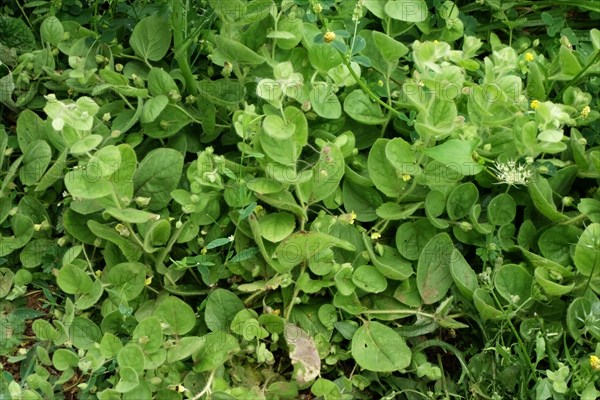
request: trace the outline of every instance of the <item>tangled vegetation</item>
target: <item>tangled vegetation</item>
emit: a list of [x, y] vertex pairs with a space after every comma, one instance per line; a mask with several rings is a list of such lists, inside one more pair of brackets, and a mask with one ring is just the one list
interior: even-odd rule
[[0, 399], [198, 400], [373, 399], [596, 399], [600, 397], [600, 35], [600, 5], [597, 1], [287, 0], [131, 0], [9, 0], [2, 3], [0, 27]]

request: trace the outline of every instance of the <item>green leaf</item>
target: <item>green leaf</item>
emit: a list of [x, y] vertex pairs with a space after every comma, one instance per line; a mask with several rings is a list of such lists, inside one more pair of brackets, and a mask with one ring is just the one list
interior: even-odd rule
[[58, 286], [66, 293], [72, 294], [85, 293], [92, 289], [92, 280], [89, 275], [80, 268], [71, 264], [66, 264], [58, 271], [57, 280]]
[[205, 341], [202, 337], [190, 336], [181, 338], [173, 347], [168, 349], [167, 354], [167, 363], [173, 363], [177, 361], [185, 359], [198, 351], [203, 346]]
[[388, 118], [384, 116], [380, 106], [370, 98], [370, 96], [360, 89], [357, 89], [352, 92], [345, 98], [343, 107], [345, 112], [353, 119], [366, 125], [380, 125], [385, 123]]
[[186, 126], [192, 123], [193, 121], [188, 114], [179, 107], [173, 104], [167, 104], [158, 116], [157, 116], [150, 122], [146, 123], [142, 122], [142, 126], [145, 134], [151, 138], [160, 139], [170, 137], [174, 135]]
[[428, 10], [427, 3], [423, 0], [393, 0], [386, 3], [384, 9], [386, 14], [393, 19], [408, 22], [422, 22], [426, 20], [428, 16]]
[[546, 179], [538, 175], [538, 176], [531, 180], [528, 186], [530, 197], [538, 211], [554, 222], [567, 219], [567, 216], [558, 211], [553, 199], [552, 188]]
[[352, 355], [360, 367], [370, 371], [379, 372], [390, 372], [403, 370], [410, 365], [411, 357], [411, 352], [402, 337], [391, 328], [375, 321], [369, 321], [355, 332], [352, 338], [351, 349]]
[[231, 243], [231, 240], [228, 238], [218, 238], [213, 240], [206, 245], [206, 249], [210, 250], [211, 249], [219, 247], [224, 246]]
[[476, 203], [479, 197], [479, 193], [477, 187], [471, 181], [457, 186], [454, 188], [448, 197], [446, 205], [448, 216], [455, 221], [463, 218], [469, 215], [470, 210]]
[[142, 254], [142, 250], [136, 244], [132, 243], [129, 239], [125, 238], [118, 233], [115, 228], [112, 228], [93, 220], [87, 221], [87, 225], [92, 232], [97, 236], [101, 238], [109, 241], [117, 245], [125, 257], [129, 261], [138, 261]]
[[435, 303], [443, 298], [453, 282], [450, 270], [451, 257], [454, 246], [450, 237], [447, 233], [440, 233], [432, 238], [425, 246], [421, 255], [419, 258], [417, 268], [417, 286], [424, 303], [429, 304]]
[[436, 234], [436, 230], [427, 219], [421, 219], [414, 222], [408, 222], [404, 223], [398, 227], [395, 238], [396, 246], [401, 255], [409, 260], [418, 260], [426, 245]]
[[450, 262], [450, 271], [452, 278], [460, 293], [468, 299], [469, 301], [472, 300], [474, 291], [479, 287], [478, 282], [477, 275], [462, 255], [457, 249], [453, 249], [452, 252]]
[[205, 321], [208, 328], [212, 331], [227, 331], [229, 328], [236, 314], [245, 308], [244, 303], [233, 293], [224, 289], [215, 289], [208, 297], [205, 310]]
[[238, 63], [257, 65], [261, 64], [265, 61], [264, 57], [259, 55], [249, 48], [238, 42], [216, 34], [215, 41], [219, 52], [223, 54], [221, 56], [224, 60], [233, 64]]
[[387, 196], [392, 197], [400, 196], [406, 186], [406, 184], [397, 174], [392, 163], [386, 158], [386, 150], [387, 144], [391, 141], [388, 139], [378, 139], [370, 149], [368, 159], [368, 167], [369, 175], [376, 187]]
[[22, 160], [23, 165], [19, 171], [19, 175], [21, 182], [25, 185], [32, 185], [38, 182], [44, 174], [52, 158], [52, 152], [50, 147], [46, 141], [40, 140], [35, 140], [28, 145], [24, 152], [23, 161]]
[[77, 310], [85, 310], [97, 304], [104, 291], [101, 281], [95, 280], [92, 285], [92, 288], [88, 292], [84, 293], [77, 298], [74, 305]]
[[474, 304], [481, 316], [483, 320], [498, 320], [504, 318], [504, 313], [496, 308], [494, 301], [491, 295], [487, 289], [477, 288], [473, 294], [473, 298]]
[[141, 257], [142, 251], [139, 247], [128, 239], [123, 237], [113, 228], [100, 223], [94, 220], [88, 220], [87, 225], [92, 233], [101, 238], [109, 241], [117, 245], [128, 261], [136, 261]]
[[77, 366], [79, 359], [78, 355], [74, 352], [70, 350], [66, 349], [57, 349], [54, 353], [52, 357], [52, 361], [53, 365], [56, 369], [60, 371], [64, 371], [69, 368]]
[[121, 163], [121, 154], [118, 148], [113, 145], [109, 145], [102, 148], [96, 152], [88, 162], [85, 167], [87, 174], [87, 176], [96, 178], [101, 177], [107, 177], [113, 174], [119, 167]]
[[310, 91], [309, 96], [312, 108], [316, 114], [323, 118], [332, 119], [339, 119], [342, 114], [342, 107], [336, 94], [334, 93], [331, 85], [323, 83], [315, 82], [315, 83]]
[[157, 119], [161, 113], [169, 103], [169, 98], [165, 95], [161, 94], [146, 101], [143, 107], [140, 117], [140, 123], [150, 123]]
[[419, 174], [421, 170], [420, 166], [416, 162], [416, 158], [415, 153], [410, 144], [401, 138], [394, 138], [389, 141], [385, 147], [385, 154], [388, 161], [392, 164], [395, 169], [396, 174], [401, 176], [405, 175], [409, 175], [413, 176]]
[[120, 393], [126, 393], [131, 391], [136, 388], [139, 384], [139, 378], [137, 373], [135, 369], [131, 367], [128, 366], [119, 368], [119, 374], [120, 378], [115, 387], [115, 390]]
[[46, 129], [46, 125], [40, 117], [32, 111], [28, 109], [21, 111], [17, 120], [17, 138], [20, 148], [24, 150], [33, 142], [37, 140], [45, 140], [47, 136]]
[[423, 207], [424, 202], [401, 204], [387, 202], [378, 207], [376, 211], [378, 216], [386, 220], [401, 220], [406, 219], [416, 212], [419, 209]]
[[171, 236], [171, 225], [167, 220], [163, 219], [159, 219], [151, 223], [150, 227], [147, 230], [144, 235], [144, 250], [148, 253], [152, 253], [158, 250], [155, 246], [162, 246], [166, 244]]
[[6, 268], [0, 268], [0, 299], [5, 297], [10, 291], [12, 287], [13, 283], [14, 273], [10, 269]]
[[70, 153], [74, 155], [83, 155], [90, 151], [94, 149], [101, 144], [104, 139], [101, 135], [95, 134], [90, 135], [86, 136], [78, 141], [70, 147]]
[[314, 43], [309, 49], [308, 54], [308, 58], [312, 66], [317, 70], [323, 73], [327, 73], [330, 69], [338, 66], [342, 64], [342, 57], [336, 49], [330, 45], [325, 43]]
[[277, 213], [271, 213], [259, 219], [260, 233], [263, 238], [271, 242], [276, 243], [282, 241], [294, 231], [296, 224], [294, 216], [286, 212], [281, 212]]
[[169, 73], [161, 68], [152, 68], [148, 74], [147, 80], [148, 82], [148, 89], [151, 95], [156, 98], [162, 95], [167, 96], [172, 92], [178, 93], [179, 91], [178, 87], [173, 78]]
[[599, 342], [600, 339], [600, 330], [596, 324], [591, 324], [587, 321], [596, 321], [600, 320], [600, 301], [598, 298], [592, 299], [585, 297], [579, 297], [574, 299], [568, 307], [566, 317], [567, 327], [570, 334], [577, 342], [581, 343], [583, 339], [589, 340], [592, 338]]
[[570, 293], [575, 286], [575, 282], [571, 282], [565, 281], [560, 271], [548, 269], [541, 267], [537, 267], [534, 271], [534, 278], [547, 296], [554, 296], [558, 297]]
[[[278, 37], [276, 42], [278, 47], [285, 50], [290, 50], [297, 46], [302, 39], [304, 28], [303, 21], [299, 18], [287, 18], [283, 18], [278, 22], [277, 27], [278, 31], [271, 33], [278, 34], [285, 37]], [[264, 4], [269, 4], [265, 2]]]
[[156, 15], [152, 15], [143, 19], [137, 23], [130, 38], [129, 42], [136, 55], [148, 60], [155, 61], [159, 61], [164, 58], [168, 51], [171, 43], [171, 31], [168, 22], [164, 19]]
[[514, 264], [506, 264], [498, 268], [494, 276], [494, 285], [497, 291], [505, 300], [518, 306], [522, 305], [532, 296], [532, 283], [533, 279], [530, 273], [522, 266]]
[[189, 305], [178, 298], [173, 296], [171, 296], [159, 302], [153, 314], [154, 315], [169, 325], [169, 329], [173, 334], [184, 335], [193, 329], [196, 324], [196, 316], [193, 310]]
[[516, 203], [510, 195], [506, 193], [501, 193], [492, 199], [488, 205], [487, 212], [489, 221], [495, 225], [500, 226], [507, 224], [513, 221], [516, 215]]
[[179, 180], [182, 175], [183, 163], [183, 155], [178, 151], [166, 148], [158, 148], [147, 154], [140, 164], [133, 178], [135, 187], [135, 196], [148, 197], [151, 199], [147, 207], [151, 210], [158, 210], [164, 207], [170, 202], [171, 198], [170, 193], [177, 188]]
[[143, 264], [136, 262], [128, 262], [126, 263], [120, 263], [113, 266], [103, 275], [103, 280], [108, 284], [110, 284], [112, 289], [127, 300], [133, 300], [144, 290], [144, 283], [146, 276], [146, 268]]
[[121, 209], [113, 208], [108, 208], [103, 212], [104, 216], [109, 215], [121, 221], [131, 223], [140, 224], [155, 220], [159, 217], [157, 214], [150, 213], [148, 212], [130, 208]]
[[117, 363], [121, 368], [126, 367], [130, 367], [134, 369], [139, 373], [142, 373], [144, 368], [145, 358], [144, 353], [141, 348], [137, 343], [132, 343], [130, 342], [120, 349], [116, 357]]
[[588, 225], [577, 243], [574, 254], [573, 260], [578, 271], [585, 276], [600, 276], [600, 223], [593, 223]]
[[6, 16], [0, 16], [0, 32], [1, 44], [9, 48], [15, 48], [23, 52], [29, 52], [35, 45], [35, 39], [32, 32], [24, 21], [17, 18]]
[[484, 167], [472, 159], [472, 154], [476, 146], [474, 142], [463, 140], [451, 139], [441, 144], [427, 149], [426, 148], [425, 154], [464, 176], [476, 175], [482, 171]]
[[350, 251], [354, 251], [354, 246], [348, 242], [320, 232], [298, 232], [291, 235], [278, 245], [275, 252], [280, 268], [278, 272], [282, 273], [290, 271], [293, 267], [304, 261], [312, 258], [321, 254], [331, 247], [340, 247]]
[[111, 358], [115, 357], [123, 346], [121, 340], [116, 336], [110, 332], [106, 332], [102, 338], [100, 345], [100, 351], [103, 357], [107, 358]]
[[381, 274], [375, 267], [368, 265], [361, 265], [355, 269], [352, 275], [352, 280], [355, 285], [359, 288], [367, 292], [372, 293], [379, 293], [384, 291], [387, 287], [387, 281], [384, 275]]
[[33, 331], [38, 338], [38, 339], [43, 341], [48, 340], [55, 340], [59, 335], [58, 331], [47, 321], [43, 319], [37, 319], [33, 322], [32, 327]]
[[221, 332], [213, 332], [206, 335], [202, 336], [203, 344], [201, 348], [193, 355], [193, 358], [196, 363], [193, 369], [197, 372], [200, 372], [213, 370], [226, 363], [231, 357], [235, 353], [239, 352], [239, 345], [236, 339], [232, 335]]
[[554, 226], [542, 233], [539, 237], [538, 244], [540, 251], [543, 256], [564, 266], [572, 265], [571, 255], [582, 233], [580, 228], [570, 225], [563, 225], [561, 226]]
[[311, 169], [312, 175], [310, 179], [298, 185], [298, 190], [303, 201], [312, 204], [323, 200], [330, 196], [338, 188], [345, 171], [345, 167], [344, 156], [339, 147], [333, 144], [327, 143], [323, 147], [319, 155], [319, 159]]
[[95, 173], [86, 169], [81, 168], [71, 171], [65, 176], [64, 180], [67, 190], [75, 197], [82, 199], [97, 199], [109, 195], [112, 191], [112, 186], [108, 181]]
[[408, 54], [409, 50], [404, 44], [394, 39], [382, 32], [376, 31], [372, 31], [372, 35], [373, 41], [378, 50], [385, 60], [389, 63], [397, 63], [400, 58]]
[[59, 19], [54, 16], [50, 16], [43, 21], [40, 27], [40, 35], [43, 41], [47, 42], [56, 47], [60, 42], [64, 40], [64, 29]]

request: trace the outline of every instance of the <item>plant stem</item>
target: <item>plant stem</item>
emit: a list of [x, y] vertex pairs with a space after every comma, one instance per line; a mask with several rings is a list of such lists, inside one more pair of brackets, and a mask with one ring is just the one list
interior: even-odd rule
[[[285, 311], [284, 316], [284, 320], [288, 321], [295, 303], [295, 299], [298, 295], [300, 291], [300, 290], [297, 284], [295, 283], [292, 297], [290, 303]], [[300, 272], [298, 276], [301, 276], [304, 272], [306, 268], [306, 264], [304, 263], [303, 262]]]
[[361, 80], [351, 67], [350, 60], [344, 54], [340, 53], [344, 61], [343, 61], [346, 66], [356, 82], [361, 88], [364, 91], [368, 94], [370, 98], [378, 103], [382, 106], [390, 111], [395, 115], [399, 116], [403, 114], [401, 113], [386, 103], [381, 100], [368, 86], [363, 82]]
[[198, 96], [198, 90], [195, 77], [193, 75], [188, 58], [188, 46], [189, 46], [184, 37], [184, 32], [187, 32], [187, 18], [184, 18], [184, 13], [182, 0], [174, 0], [171, 2], [172, 8], [172, 28], [174, 44], [174, 57], [177, 62], [186, 83], [186, 88], [189, 94], [196, 97]]

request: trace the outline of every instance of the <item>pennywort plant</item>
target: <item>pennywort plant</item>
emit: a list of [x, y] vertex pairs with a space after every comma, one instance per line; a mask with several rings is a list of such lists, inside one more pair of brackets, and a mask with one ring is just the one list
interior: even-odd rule
[[[82, 5], [33, 2], [35, 19], [19, 18], [20, 2], [5, 7], [14, 13], [0, 20], [1, 101], [8, 119], [0, 127], [0, 276], [1, 390], [10, 399], [290, 399], [315, 397], [324, 399], [517, 398], [552, 399], [597, 399], [600, 349], [600, 191], [599, 106], [600, 31], [574, 17], [573, 23], [550, 8], [575, 16], [598, 16], [593, 2], [574, 5], [557, 0], [515, 7], [494, 2], [411, 1], [203, 1], [121, 2], [116, 0]], [[530, 40], [530, 28], [548, 37]]]

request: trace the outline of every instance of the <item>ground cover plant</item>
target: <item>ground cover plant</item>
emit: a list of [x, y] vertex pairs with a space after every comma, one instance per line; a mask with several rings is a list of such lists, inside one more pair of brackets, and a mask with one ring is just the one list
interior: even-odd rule
[[597, 399], [600, 395], [600, 33], [600, 5], [594, 1], [463, 1], [419, 0], [309, 1], [233, 0], [226, 1], [10, 0], [1, 5], [0, 26], [0, 399], [21, 399], [219, 399]]

